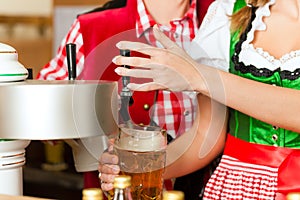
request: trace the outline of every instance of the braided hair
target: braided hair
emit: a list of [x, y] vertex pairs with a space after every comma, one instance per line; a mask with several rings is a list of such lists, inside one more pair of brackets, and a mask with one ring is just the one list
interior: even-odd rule
[[251, 11], [252, 7], [261, 7], [265, 5], [265, 4], [269, 2], [269, 0], [248, 0], [247, 2], [247, 6], [244, 7], [237, 12], [232, 15], [231, 18], [231, 31], [233, 32], [238, 31], [242, 34], [245, 30], [251, 18]]

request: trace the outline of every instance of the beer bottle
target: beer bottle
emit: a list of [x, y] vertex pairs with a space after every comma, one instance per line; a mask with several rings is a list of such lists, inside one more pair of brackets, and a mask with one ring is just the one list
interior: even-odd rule
[[132, 197], [130, 192], [131, 182], [131, 177], [126, 175], [118, 175], [120, 176], [116, 176], [114, 180], [114, 196], [113, 200], [132, 200]]
[[82, 200], [103, 200], [103, 194], [101, 189], [99, 188], [85, 188], [84, 190], [83, 188], [82, 195]]
[[184, 200], [184, 193], [181, 191], [172, 190], [170, 191], [164, 191], [163, 194], [163, 200]]
[[291, 192], [293, 193], [289, 193], [287, 196], [287, 200], [300, 200], [300, 192]]

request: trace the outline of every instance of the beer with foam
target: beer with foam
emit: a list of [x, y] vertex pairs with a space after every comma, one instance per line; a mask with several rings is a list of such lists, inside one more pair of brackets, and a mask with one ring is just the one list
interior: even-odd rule
[[163, 180], [162, 176], [164, 171], [166, 156], [166, 152], [165, 150], [167, 145], [166, 138], [166, 133], [157, 127], [138, 127], [140, 126], [128, 127], [124, 126], [120, 128], [119, 135], [114, 144], [114, 149], [119, 158], [119, 163], [122, 174], [131, 176], [131, 191], [133, 199], [142, 200], [162, 200]]

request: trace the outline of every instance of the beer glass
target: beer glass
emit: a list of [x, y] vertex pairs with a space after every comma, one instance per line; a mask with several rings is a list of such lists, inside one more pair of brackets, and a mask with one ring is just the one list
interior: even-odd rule
[[167, 145], [166, 132], [157, 127], [149, 126], [140, 126], [134, 125], [130, 126], [126, 125], [120, 125], [119, 132], [114, 144], [114, 152], [118, 155], [121, 174], [131, 176], [131, 191], [133, 199], [138, 200], [162, 200], [163, 183], [163, 179], [162, 177], [164, 170], [166, 159], [166, 147]]

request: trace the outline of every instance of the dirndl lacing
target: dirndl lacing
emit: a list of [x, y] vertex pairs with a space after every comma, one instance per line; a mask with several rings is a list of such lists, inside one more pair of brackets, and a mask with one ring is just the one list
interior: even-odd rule
[[264, 200], [279, 199], [285, 199], [285, 195], [290, 191], [289, 180], [282, 180], [283, 177], [287, 177], [286, 175], [278, 179], [278, 173], [281, 174], [288, 173], [293, 180], [293, 189], [300, 190], [300, 175], [296, 175], [298, 180], [294, 180], [295, 178], [290, 174], [300, 174], [299, 172], [300, 168], [294, 167], [289, 168], [286, 163], [296, 163], [294, 162], [290, 162], [289, 157], [296, 152], [300, 153], [298, 149], [294, 149], [256, 144], [253, 144], [236, 138], [228, 134], [225, 149], [220, 163], [208, 182], [205, 189], [203, 200], [215, 200], [219, 199], [224, 200], [228, 200], [232, 199], [237, 200], [241, 199], [244, 200], [256, 200], [260, 199]]

